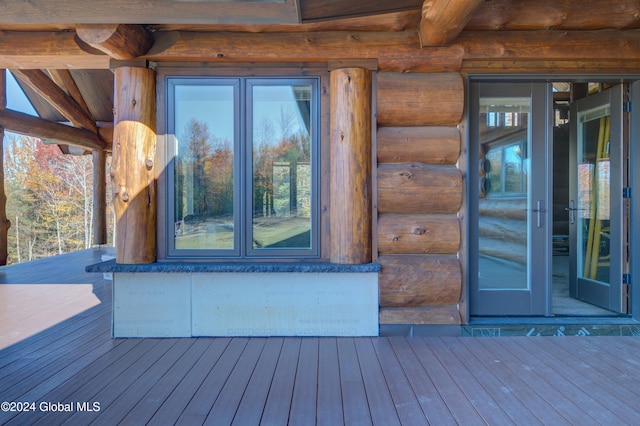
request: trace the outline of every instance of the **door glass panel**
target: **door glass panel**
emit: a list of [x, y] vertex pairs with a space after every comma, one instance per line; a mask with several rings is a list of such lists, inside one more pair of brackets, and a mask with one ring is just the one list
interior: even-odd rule
[[577, 202], [578, 260], [577, 271], [579, 277], [608, 283], [610, 274], [610, 230], [610, 217], [611, 213], [610, 194], [610, 108], [607, 106], [578, 114], [579, 127], [578, 136], [578, 185]]
[[311, 201], [312, 197], [311, 142], [311, 121], [312, 85], [255, 85], [252, 90], [253, 135], [252, 192], [253, 213], [252, 218], [252, 249], [311, 249]]
[[529, 125], [530, 119], [531, 101], [529, 97], [515, 98], [500, 98], [480, 97], [479, 135], [480, 177], [481, 187], [479, 193], [479, 242], [478, 289], [483, 290], [529, 290], [529, 244], [529, 186], [531, 141]]

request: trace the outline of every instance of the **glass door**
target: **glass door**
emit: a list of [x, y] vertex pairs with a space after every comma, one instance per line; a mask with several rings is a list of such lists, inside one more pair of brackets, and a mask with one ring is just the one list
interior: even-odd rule
[[570, 296], [618, 313], [627, 311], [624, 307], [622, 265], [622, 237], [624, 229], [623, 210], [622, 168], [623, 154], [622, 131], [622, 85], [577, 101], [572, 105], [571, 114], [572, 129], [571, 140], [571, 200], [568, 208], [570, 212]]
[[470, 158], [479, 160], [470, 162], [469, 172], [478, 178], [478, 185], [469, 185], [470, 236], [469, 264], [470, 315], [550, 315], [549, 293], [550, 281], [550, 198], [551, 190], [547, 172], [549, 167], [547, 156], [549, 144], [547, 108], [551, 87], [545, 83], [471, 83]]

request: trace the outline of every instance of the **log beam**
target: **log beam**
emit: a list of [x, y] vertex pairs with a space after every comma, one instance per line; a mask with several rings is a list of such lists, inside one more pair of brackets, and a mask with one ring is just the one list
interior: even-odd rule
[[372, 71], [361, 68], [345, 68], [331, 71], [330, 82], [331, 93], [330, 142], [331, 157], [330, 208], [331, 234], [331, 263], [358, 264], [372, 262], [372, 150], [371, 146], [372, 126]]
[[485, 0], [425, 0], [422, 6], [422, 13], [419, 31], [421, 47], [447, 46], [460, 34], [475, 12]]
[[435, 215], [395, 214], [380, 214], [378, 222], [378, 249], [380, 254], [457, 254], [461, 246], [461, 229], [459, 219], [454, 215]]
[[89, 131], [46, 120], [26, 114], [9, 110], [0, 110], [0, 125], [13, 132], [24, 135], [38, 138], [63, 145], [70, 145], [75, 146], [89, 150], [100, 150], [105, 149], [106, 145], [96, 134]]
[[120, 67], [115, 70], [115, 120], [113, 154], [111, 173], [114, 191], [114, 204], [116, 215], [116, 262], [126, 264], [135, 264], [152, 263], [156, 260], [156, 231], [157, 209], [155, 173], [156, 125], [156, 85], [155, 71], [146, 68]]
[[393, 163], [420, 162], [428, 164], [449, 165], [455, 165], [459, 158], [462, 146], [460, 132], [457, 127], [452, 126], [448, 127], [426, 126], [422, 127], [414, 126], [410, 127], [379, 127], [377, 131], [377, 153], [378, 163]]
[[94, 118], [70, 71], [66, 69], [49, 69], [47, 71], [54, 83], [64, 90], [80, 107], [85, 113], [89, 117], [95, 122]]
[[93, 170], [93, 218], [92, 222], [93, 226], [93, 245], [103, 245], [107, 243], [107, 230], [106, 207], [106, 152], [102, 150], [96, 150], [92, 152]]
[[[11, 225], [11, 224], [6, 215], [6, 201], [4, 165], [4, 139], [5, 129], [0, 122], [0, 265], [6, 265], [8, 257], [8, 231]], [[6, 82], [6, 69], [0, 69], [0, 113], [6, 110], [7, 99]]]
[[121, 60], [127, 60], [136, 58], [145, 54], [150, 50], [154, 43], [153, 35], [142, 25], [124, 25], [118, 24], [86, 25], [76, 25], [76, 32], [80, 40], [116, 59]]
[[5, 68], [13, 70], [20, 69], [109, 69], [109, 55], [97, 55], [93, 52], [88, 52], [80, 48], [76, 41], [74, 32], [66, 31], [45, 31], [37, 32], [15, 31], [0, 31], [0, 68]]
[[[347, 58], [356, 59], [378, 59], [379, 70], [383, 72], [437, 72], [458, 71], [469, 61], [474, 62], [474, 72], [496, 72], [495, 68], [508, 70], [511, 62], [515, 68], [521, 64], [530, 65], [529, 72], [544, 73], [570, 71], [577, 73], [602, 72], [609, 69], [618, 72], [637, 72], [640, 56], [640, 30], [619, 31], [463, 31], [450, 47], [421, 48], [416, 31], [383, 31], [377, 32], [353, 31], [252, 33], [246, 32], [180, 32], [177, 42], [161, 52], [153, 51], [142, 58], [155, 62], [170, 61], [221, 63], [246, 62], [264, 63], [269, 62], [325, 62]], [[0, 31], [0, 68], [39, 69], [61, 68], [109, 69], [109, 56], [93, 54], [83, 51], [74, 40], [74, 32], [34, 32]]]
[[378, 212], [383, 213], [433, 214], [455, 214], [460, 209], [463, 198], [463, 179], [462, 172], [453, 165], [434, 165], [419, 163], [390, 163], [388, 164], [380, 164], [377, 169], [378, 183]]
[[459, 124], [464, 110], [464, 83], [461, 75], [457, 73], [393, 73], [379, 72], [377, 78], [378, 85], [377, 100], [377, 121], [379, 126], [455, 126]]
[[97, 134], [97, 127], [94, 119], [85, 111], [79, 106], [77, 102], [66, 93], [50, 78], [42, 70], [14, 70], [13, 74], [30, 87], [46, 100], [76, 127], [82, 128]]
[[415, 307], [393, 308], [381, 308], [379, 315], [379, 320], [380, 324], [419, 324], [442, 325], [458, 325], [462, 323], [459, 309], [457, 305], [452, 305], [448, 306], [429, 306]]

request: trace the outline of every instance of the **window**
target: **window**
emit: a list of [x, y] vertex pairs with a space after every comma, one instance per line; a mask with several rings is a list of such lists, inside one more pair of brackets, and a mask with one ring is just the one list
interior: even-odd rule
[[487, 184], [486, 192], [488, 197], [525, 196], [527, 186], [528, 162], [526, 155], [527, 149], [526, 141], [522, 140], [517, 142], [504, 144], [490, 147], [486, 155], [485, 166], [487, 180]]
[[168, 243], [169, 257], [317, 257], [319, 252], [318, 231], [318, 172], [319, 168], [318, 141], [318, 78], [167, 78], [169, 145], [166, 149], [170, 159], [168, 178], [168, 217], [170, 225]]

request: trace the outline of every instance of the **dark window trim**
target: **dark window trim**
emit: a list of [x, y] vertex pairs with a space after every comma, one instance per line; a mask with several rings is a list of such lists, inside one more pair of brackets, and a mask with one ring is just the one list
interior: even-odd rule
[[[159, 180], [159, 197], [158, 260], [210, 260], [228, 261], [305, 259], [310, 260], [322, 260], [323, 249], [328, 243], [327, 232], [321, 230], [326, 220], [323, 208], [327, 195], [323, 193], [320, 178], [324, 165], [322, 159], [326, 157], [322, 144], [323, 136], [327, 134], [327, 130], [323, 128], [324, 119], [322, 87], [326, 69], [318, 69], [318, 73], [304, 72], [297, 68], [293, 70], [275, 70], [267, 67], [263, 75], [254, 69], [251, 73], [230, 70], [225, 68], [216, 71], [199, 69], [161, 70], [158, 81], [159, 101], [158, 109], [161, 113], [158, 122], [159, 133], [158, 137], [159, 154], [165, 158], [164, 164], [166, 168]], [[169, 89], [171, 82], [197, 82], [232, 81], [241, 81], [239, 92], [240, 106], [249, 101], [245, 91], [247, 81], [270, 83], [294, 84], [296, 83], [313, 84], [315, 109], [312, 115], [312, 136], [317, 143], [313, 144], [312, 193], [312, 242], [311, 249], [251, 249], [250, 244], [241, 247], [248, 238], [240, 234], [248, 230], [252, 215], [247, 214], [247, 219], [241, 225], [241, 231], [236, 233], [236, 250], [223, 251], [211, 250], [175, 249], [172, 234], [174, 230], [173, 217], [174, 199], [172, 151], [170, 144], [174, 142], [170, 127], [173, 119], [173, 95]], [[234, 179], [238, 180], [235, 191], [241, 186], [247, 197], [236, 194], [236, 201], [241, 207], [233, 209], [239, 214], [246, 209], [251, 200], [250, 185], [246, 178], [250, 173], [247, 163], [239, 164], [242, 160], [251, 163], [251, 157], [243, 154], [234, 158]], [[240, 149], [244, 151], [250, 142], [250, 119], [245, 115], [237, 124], [236, 133], [241, 145]], [[243, 173], [236, 174], [239, 169]]]

